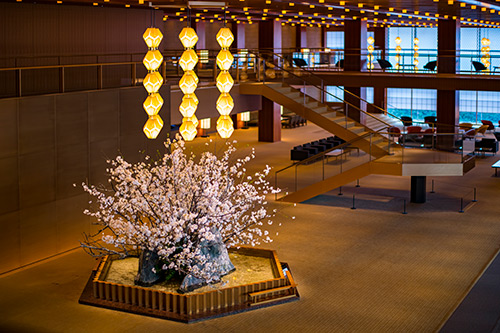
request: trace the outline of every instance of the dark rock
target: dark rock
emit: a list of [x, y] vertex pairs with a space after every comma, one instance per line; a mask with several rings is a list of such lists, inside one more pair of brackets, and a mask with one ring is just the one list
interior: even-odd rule
[[162, 279], [162, 272], [161, 268], [162, 264], [158, 255], [156, 251], [143, 250], [139, 257], [139, 266], [138, 273], [134, 280], [135, 284], [141, 286], [150, 286], [154, 284]]
[[[205, 256], [207, 262], [212, 263], [216, 267], [218, 278], [215, 279], [219, 282], [221, 277], [235, 270], [235, 268], [230, 259], [226, 247], [218, 230], [214, 229], [212, 231], [216, 238], [212, 241], [202, 241], [200, 244], [201, 253]], [[189, 292], [206, 285], [205, 281], [189, 273], [183, 280], [179, 289], [180, 292]], [[199, 262], [195, 264], [202, 270], [205, 266], [205, 262]]]

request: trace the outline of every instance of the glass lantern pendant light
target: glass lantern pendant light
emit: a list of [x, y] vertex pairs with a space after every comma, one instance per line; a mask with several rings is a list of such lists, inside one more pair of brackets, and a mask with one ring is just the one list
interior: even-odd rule
[[486, 38], [482, 38], [481, 41], [481, 46], [482, 44], [481, 51], [481, 61], [487, 70], [491, 63], [490, 62], [490, 39]]
[[367, 48], [368, 54], [367, 58], [368, 62], [367, 67], [370, 71], [371, 70], [375, 67], [374, 66], [373, 62], [374, 58], [373, 54], [374, 50], [374, 38], [371, 36], [367, 38], [368, 46]]
[[144, 65], [148, 71], [148, 73], [143, 81], [143, 84], [148, 93], [148, 96], [144, 102], [143, 107], [149, 117], [143, 128], [143, 131], [148, 139], [156, 139], [160, 132], [163, 126], [163, 121], [158, 114], [163, 104], [163, 100], [161, 96], [158, 92], [163, 83], [163, 78], [158, 71], [163, 61], [163, 57], [161, 53], [158, 49], [163, 37], [162, 32], [157, 28], [151, 27], [146, 29], [143, 38], [148, 47], [148, 51], [143, 60]]
[[400, 63], [402, 59], [400, 52], [402, 51], [402, 49], [400, 45], [401, 43], [401, 39], [399, 36], [395, 38], [396, 45], [395, 49], [396, 53], [395, 57], [396, 63], [395, 68], [398, 69], [400, 68]]
[[[196, 53], [193, 49], [199, 39], [194, 29], [189, 26], [183, 28], [179, 35], [180, 40], [185, 49], [179, 60], [179, 64], [184, 72], [184, 74], [179, 82], [179, 86], [184, 95], [181, 103], [179, 107], [179, 111], [183, 116], [183, 120], [181, 125], [179, 131], [185, 141], [191, 141], [196, 137], [197, 131], [198, 121], [195, 114], [198, 104], [198, 99], [194, 93], [197, 87], [199, 80], [194, 71], [193, 71], [198, 61], [198, 57]], [[190, 21], [188, 18], [188, 25]]]
[[219, 31], [216, 36], [217, 41], [221, 47], [221, 50], [216, 59], [217, 65], [221, 71], [216, 80], [216, 85], [221, 94], [216, 103], [216, 107], [221, 116], [218, 119], [216, 128], [219, 134], [223, 138], [229, 138], [232, 134], [234, 130], [232, 119], [229, 115], [234, 107], [234, 101], [229, 93], [234, 83], [234, 81], [230, 75], [229, 70], [234, 60], [234, 57], [228, 49], [234, 40], [234, 37], [230, 29], [225, 26], [226, 21], [224, 17], [224, 26]]

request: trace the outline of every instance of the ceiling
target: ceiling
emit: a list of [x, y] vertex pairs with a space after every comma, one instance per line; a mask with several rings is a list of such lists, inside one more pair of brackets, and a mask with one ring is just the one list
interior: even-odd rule
[[[362, 19], [367, 21], [369, 27], [380, 26], [410, 26], [435, 27], [440, 19], [459, 19], [463, 26], [500, 27], [500, 0], [493, 1], [459, 0], [427, 0], [423, 1], [413, 0], [367, 0], [366, 2], [330, 0], [314, 0], [308, 1], [286, 0], [249, 0], [217, 1], [209, 0], [203, 1], [155, 0], [150, 2], [142, 0], [56, 0], [43, 3], [75, 4], [93, 6], [116, 6], [138, 8], [145, 8], [152, 7], [164, 13], [164, 20], [185, 20], [189, 17], [193, 20], [213, 22], [217, 20], [222, 21], [224, 17], [223, 5], [226, 5], [226, 18], [228, 22], [241, 22], [250, 24], [262, 20], [277, 20], [283, 24], [332, 27], [341, 26], [346, 19]], [[31, 0], [15, 0], [19, 2], [34, 2]]]

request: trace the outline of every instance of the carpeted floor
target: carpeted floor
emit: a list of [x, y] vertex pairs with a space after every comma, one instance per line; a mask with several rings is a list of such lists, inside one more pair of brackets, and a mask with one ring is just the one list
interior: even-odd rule
[[[344, 187], [342, 196], [335, 190], [301, 204], [272, 203], [282, 210], [277, 220], [281, 227], [273, 225], [272, 230], [280, 233], [268, 247], [277, 250], [280, 260], [289, 262], [301, 296], [300, 301], [193, 324], [183, 324], [80, 305], [77, 301], [95, 261], [80, 249], [0, 277], [0, 331], [61, 332], [185, 332], [433, 332], [441, 327], [497, 252], [500, 244], [500, 177], [494, 178], [490, 166], [498, 157], [478, 158], [476, 168], [463, 177], [448, 177], [434, 178], [435, 194], [428, 193], [428, 202], [424, 204], [407, 204], [407, 215], [402, 214], [404, 200], [409, 200], [409, 177], [369, 176], [360, 181], [361, 188], [352, 183]], [[254, 145], [258, 155], [250, 171], [267, 164], [279, 168], [289, 165], [289, 149], [297, 144], [328, 136], [326, 132], [312, 125], [300, 128], [283, 130], [283, 141], [276, 143], [256, 143], [256, 129], [236, 131], [234, 136], [243, 151]], [[478, 202], [466, 207], [465, 213], [458, 213], [461, 196], [469, 205], [473, 187], [477, 187]], [[356, 210], [352, 209], [352, 194], [356, 195]], [[432, 188], [428, 178], [428, 192]]]

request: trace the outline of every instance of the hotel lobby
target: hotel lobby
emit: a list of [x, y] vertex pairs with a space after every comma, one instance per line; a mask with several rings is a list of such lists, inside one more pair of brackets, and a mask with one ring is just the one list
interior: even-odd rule
[[[251, 332], [491, 332], [500, 330], [500, 301], [499, 217], [500, 181], [492, 165], [498, 161], [496, 150], [485, 149], [484, 142], [495, 142], [498, 150], [500, 83], [499, 33], [500, 7], [493, 1], [358, 2], [319, 0], [310, 2], [253, 0], [221, 2], [152, 1], [17, 1], [0, 1], [0, 50], [0, 199], [0, 255], [0, 330], [7, 332], [226, 331]], [[168, 153], [163, 142], [180, 134], [186, 139], [186, 149], [199, 157], [205, 150], [221, 156], [227, 142], [234, 142], [236, 159], [255, 153], [255, 158], [245, 166], [250, 176], [269, 166], [268, 182], [283, 189], [278, 195], [267, 193], [266, 204], [277, 212], [272, 225], [266, 226], [274, 241], [257, 246], [274, 251], [292, 275], [299, 297], [290, 302], [228, 313], [213, 312], [208, 319], [187, 323], [79, 303], [80, 297], [99, 262], [80, 247], [84, 234], [96, 231], [95, 220], [83, 211], [96, 208], [80, 184], [108, 185], [108, 161], [120, 156], [132, 163]], [[188, 118], [179, 107], [184, 101], [182, 53], [186, 51], [178, 36], [186, 26], [197, 31], [197, 117], [201, 122], [188, 134]], [[219, 126], [223, 108], [218, 104], [221, 68], [216, 57], [221, 48], [215, 36], [223, 26], [231, 29], [235, 39], [228, 49], [234, 57], [226, 71], [232, 76], [230, 128]], [[142, 61], [148, 50], [142, 35], [149, 27], [157, 27], [164, 37], [158, 48], [163, 59], [155, 69], [145, 68]], [[164, 105], [153, 115], [142, 102], [158, 92]], [[163, 81], [154, 92], [147, 91], [147, 74], [158, 73]], [[303, 160], [291, 160], [292, 152], [301, 149], [310, 154]], [[162, 118], [158, 132], [146, 124], [157, 115]], [[317, 147], [331, 137], [338, 138], [337, 146]], [[435, 59], [438, 67], [431, 70], [422, 67]], [[383, 68], [377, 59], [389, 61], [393, 68]], [[482, 63], [486, 69], [476, 71], [472, 62]], [[485, 121], [491, 121], [493, 127], [480, 130]], [[421, 128], [413, 136], [409, 127]], [[299, 148], [312, 143], [313, 149]]]

